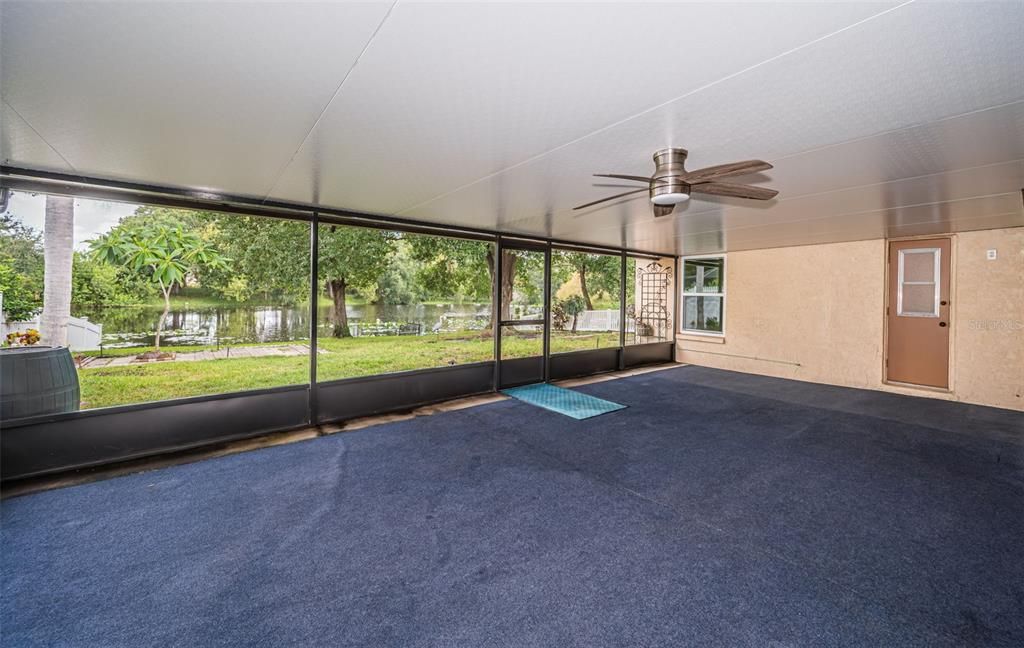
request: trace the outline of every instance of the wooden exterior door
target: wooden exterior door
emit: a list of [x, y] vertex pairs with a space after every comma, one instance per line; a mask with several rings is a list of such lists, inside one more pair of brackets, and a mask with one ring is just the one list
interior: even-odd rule
[[950, 268], [951, 242], [949, 238], [906, 241], [894, 241], [889, 243], [888, 264], [889, 285], [887, 312], [887, 331], [886, 376], [889, 381], [948, 389], [949, 360]]

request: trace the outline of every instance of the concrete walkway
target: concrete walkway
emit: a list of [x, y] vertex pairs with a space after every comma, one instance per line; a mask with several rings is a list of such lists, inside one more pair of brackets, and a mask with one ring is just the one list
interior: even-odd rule
[[89, 357], [80, 362], [79, 367], [84, 369], [170, 362], [200, 361], [221, 359], [275, 356], [280, 357], [306, 355], [310, 352], [307, 344], [289, 344], [273, 346], [250, 346], [228, 347], [217, 350], [207, 350], [192, 352], [175, 352], [173, 358], [164, 360], [138, 360], [136, 355], [115, 357]]

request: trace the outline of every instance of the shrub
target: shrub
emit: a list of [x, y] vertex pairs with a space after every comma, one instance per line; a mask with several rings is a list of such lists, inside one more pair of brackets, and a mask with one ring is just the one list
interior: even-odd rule
[[557, 300], [552, 307], [552, 326], [558, 330], [564, 330], [570, 319], [572, 320], [572, 332], [576, 332], [577, 316], [585, 310], [585, 302], [583, 297], [577, 294], [561, 300]]

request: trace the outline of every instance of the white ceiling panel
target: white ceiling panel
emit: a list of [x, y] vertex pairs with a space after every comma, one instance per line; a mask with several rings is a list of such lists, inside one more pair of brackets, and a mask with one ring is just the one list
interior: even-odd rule
[[[362, 4], [92, 3], [62, 4], [3, 2], [0, 154], [11, 165], [315, 204], [434, 222], [671, 253], [692, 253], [1024, 224], [1020, 189], [1024, 184], [1024, 2], [948, 3], [366, 3]], [[671, 218], [654, 219], [645, 195], [574, 213], [572, 206], [626, 190], [630, 183], [594, 182], [593, 172], [650, 174], [654, 149], [678, 145], [690, 150], [688, 169], [755, 157], [775, 163], [771, 172], [739, 179], [780, 189], [779, 199], [763, 202], [697, 197]]]
[[[787, 197], [791, 197], [932, 174], [953, 170], [995, 164], [1024, 158], [1024, 100], [908, 128], [883, 133], [774, 160], [775, 169], [771, 171], [771, 184]], [[836, 161], [841, 162], [840, 173], [836, 172]]]
[[[271, 197], [306, 202], [318, 200], [310, 191], [317, 186], [321, 203], [391, 213], [519, 163], [704, 86], [883, 10], [892, 5], [861, 3], [825, 5], [761, 3], [739, 5], [695, 4], [455, 3], [457, 4], [398, 4], [337, 99], [275, 189]], [[680, 24], [700, 27], [681, 30]]]
[[[249, 194], [265, 190], [293, 155], [390, 7], [385, 3], [331, 3], [296, 6], [285, 3], [76, 3], [4, 2], [2, 36], [2, 97], [82, 174]], [[12, 151], [11, 162], [42, 166], [37, 160]]]
[[[906, 6], [741, 75], [534, 160], [404, 212], [408, 216], [430, 219], [455, 217], [472, 206], [485, 206], [498, 227], [520, 230], [552, 224], [552, 235], [580, 238], [593, 243], [638, 245], [640, 239], [619, 240], [634, 220], [657, 227], [644, 196], [589, 210], [590, 221], [570, 211], [572, 206], [621, 191], [628, 183], [612, 184], [589, 177], [593, 172], [651, 173], [650, 152], [663, 145], [680, 145], [690, 149], [688, 169], [753, 157], [782, 161], [764, 177], [786, 191], [772, 204], [713, 199], [715, 204], [740, 205], [769, 217], [784, 209], [786, 197], [821, 191], [1024, 157], [1024, 130], [1020, 103], [973, 118], [967, 113], [1024, 99], [1024, 75], [1017, 73], [1024, 56], [1024, 39], [1019, 38], [1024, 5], [944, 5]], [[696, 199], [685, 214], [707, 208], [705, 201]], [[789, 175], [784, 168], [788, 157], [799, 170]], [[938, 121], [933, 128], [910, 128]], [[845, 148], [857, 154], [847, 158]]]
[[50, 170], [67, 172], [73, 169], [63, 160], [17, 112], [6, 103], [0, 102], [0, 156], [5, 160], [32, 160], [40, 167]]
[[[888, 210], [848, 213], [810, 221], [768, 225], [724, 231], [723, 246], [732, 251], [853, 240], [861, 240], [894, 236], [910, 236], [953, 232], [996, 227], [1010, 227], [1024, 225], [1020, 217], [1021, 194], [1016, 193], [967, 199], [940, 204], [924, 205]], [[694, 249], [694, 254], [705, 253], [704, 247], [713, 247], [714, 239], [707, 232], [687, 237], [686, 244]]]

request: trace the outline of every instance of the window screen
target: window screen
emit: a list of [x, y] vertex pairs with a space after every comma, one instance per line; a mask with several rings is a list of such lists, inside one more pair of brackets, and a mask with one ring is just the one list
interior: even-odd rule
[[898, 281], [897, 312], [898, 316], [915, 317], [939, 317], [939, 303], [940, 279], [939, 272], [941, 251], [937, 248], [900, 249], [898, 259]]

